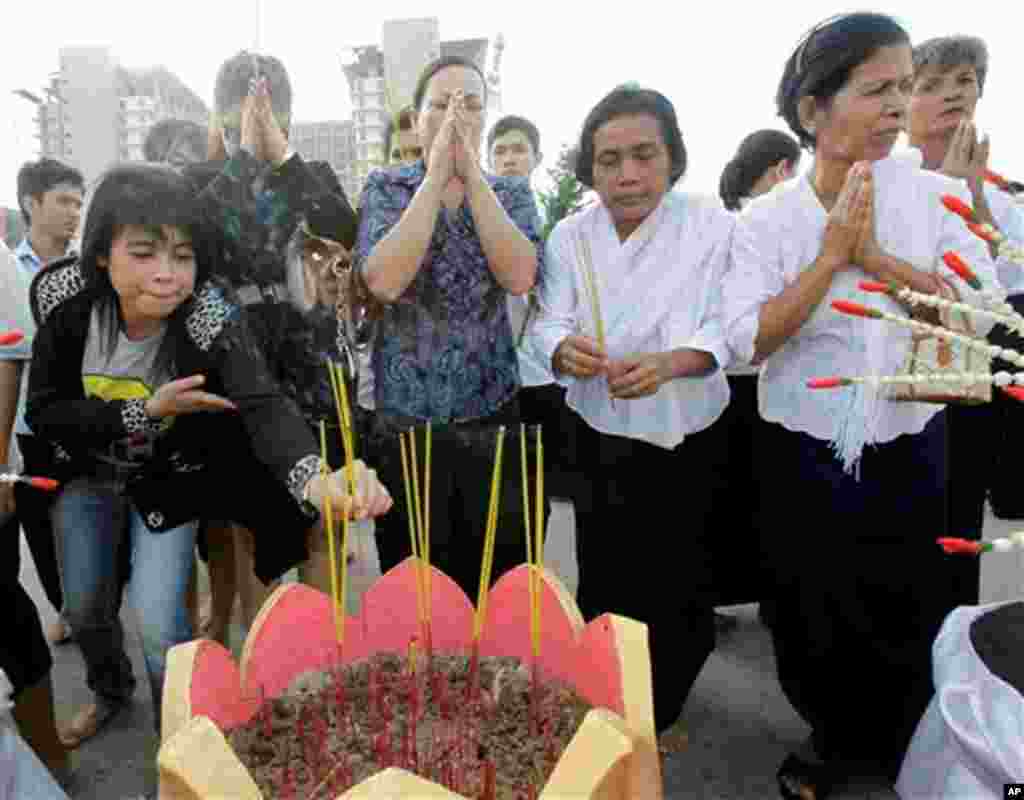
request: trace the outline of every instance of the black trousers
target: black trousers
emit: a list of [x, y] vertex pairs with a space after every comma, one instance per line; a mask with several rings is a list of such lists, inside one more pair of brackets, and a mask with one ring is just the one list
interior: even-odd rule
[[660, 733], [677, 722], [691, 689], [715, 643], [712, 604], [708, 521], [713, 509], [713, 480], [707, 467], [713, 455], [713, 437], [706, 431], [688, 437], [673, 451], [628, 438], [601, 434], [588, 427], [579, 432], [580, 455], [587, 458], [586, 476], [591, 486], [587, 502], [576, 511], [579, 578], [577, 602], [587, 622], [608, 611], [647, 624], [651, 662], [656, 730]]
[[714, 441], [709, 469], [717, 475], [715, 511], [709, 523], [712, 560], [714, 604], [721, 605], [762, 602], [762, 619], [770, 619], [770, 600], [764, 592], [765, 574], [762, 540], [769, 531], [763, 531], [763, 518], [760, 512], [761, 475], [757, 458], [761, 448], [760, 438], [766, 424], [760, 416], [757, 397], [758, 375], [729, 375], [730, 402], [720, 418], [708, 429], [707, 434]]
[[772, 629], [779, 681], [788, 701], [812, 728], [815, 745], [822, 759], [872, 761], [895, 777], [909, 741], [932, 695], [931, 647], [944, 619], [958, 603], [951, 579], [956, 561], [934, 543], [946, 527], [945, 412], [938, 413], [920, 434], [901, 436], [891, 442], [865, 449], [858, 479], [846, 473], [827, 442], [771, 424], [766, 444], [775, 466], [765, 500], [776, 531], [771, 556], [775, 614]]
[[[477, 421], [432, 427], [431, 506], [431, 563], [454, 580], [465, 591], [475, 606], [477, 600], [498, 426], [506, 425], [499, 511], [491, 576], [492, 585], [507, 570], [526, 562], [518, 403], [514, 399], [495, 415]], [[372, 466], [395, 500], [392, 511], [376, 520], [375, 531], [382, 572], [389, 570], [411, 555], [407, 507], [398, 435], [411, 422], [380, 411], [372, 415], [365, 438], [367, 463]], [[535, 460], [533, 441], [529, 436], [528, 456], [531, 516], [533, 522]], [[417, 424], [417, 453], [421, 477], [425, 463], [424, 426]], [[420, 480], [420, 492], [426, 491]]]
[[[992, 403], [975, 406], [949, 406], [948, 411], [949, 481], [948, 490], [950, 535], [976, 540], [982, 537], [985, 500], [989, 499], [995, 514], [1007, 519], [1024, 519], [1024, 495], [1019, 478], [1019, 455], [1024, 447], [1024, 404], [993, 388]], [[958, 562], [956, 581], [960, 605], [978, 604], [980, 592], [980, 561], [967, 558]], [[1024, 352], [1024, 338], [999, 325], [987, 337], [992, 344]], [[997, 359], [992, 365], [992, 371], [1019, 372], [1019, 367]], [[1010, 303], [1020, 313], [1024, 313], [1024, 296], [1010, 298]]]
[[0, 606], [4, 611], [6, 621], [3, 634], [0, 638], [0, 667], [7, 675], [13, 687], [15, 699], [22, 690], [38, 684], [52, 668], [52, 658], [35, 605], [19, 581], [20, 563], [19, 549], [20, 543], [19, 518], [15, 515], [0, 527]]
[[548, 495], [574, 501], [579, 491], [579, 482], [575, 450], [576, 442], [576, 428], [581, 422], [579, 416], [569, 408], [566, 402], [566, 390], [560, 385], [554, 383], [546, 385], [522, 388], [518, 394], [522, 421], [528, 425], [542, 425], [545, 462], [545, 478]]
[[[56, 552], [56, 544], [50, 514], [56, 494], [38, 490], [23, 484], [16, 484], [14, 488], [17, 511], [16, 516], [20, 522], [43, 588], [48, 600], [54, 609], [59, 612], [63, 607], [63, 596]], [[49, 444], [32, 435], [18, 435], [18, 445], [24, 461], [24, 473], [31, 476], [49, 477], [48, 470], [52, 461]], [[19, 551], [15, 548], [16, 558]]]

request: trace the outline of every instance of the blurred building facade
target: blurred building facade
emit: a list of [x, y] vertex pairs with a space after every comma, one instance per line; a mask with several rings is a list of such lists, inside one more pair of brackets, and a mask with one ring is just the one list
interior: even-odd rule
[[358, 199], [350, 190], [354, 183], [354, 172], [356, 156], [353, 120], [337, 120], [317, 122], [293, 122], [290, 129], [289, 138], [290, 146], [307, 161], [326, 161], [333, 169], [351, 202], [354, 206]]
[[442, 41], [438, 18], [388, 20], [383, 24], [381, 43], [352, 48], [343, 58], [342, 68], [348, 82], [352, 107], [355, 156], [350, 182], [344, 186], [350, 197], [356, 197], [370, 171], [386, 164], [385, 137], [388, 118], [411, 103], [416, 81], [423, 68], [432, 61], [443, 56], [458, 55], [468, 58], [478, 65], [486, 76], [488, 85], [488, 115], [492, 118], [501, 111], [501, 59], [505, 44], [501, 33], [492, 39], [482, 38]]
[[210, 114], [205, 103], [175, 75], [165, 68], [127, 69], [118, 65], [108, 47], [64, 47], [59, 50], [60, 69], [52, 77], [41, 98], [24, 91], [18, 93], [37, 104], [36, 123], [41, 155], [57, 159], [76, 166], [90, 185], [109, 167], [119, 162], [144, 160], [142, 146], [149, 129], [156, 123], [167, 118], [189, 119], [205, 127]]

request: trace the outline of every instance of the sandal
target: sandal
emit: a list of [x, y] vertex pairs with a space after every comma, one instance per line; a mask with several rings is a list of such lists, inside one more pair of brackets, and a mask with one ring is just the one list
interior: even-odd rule
[[70, 750], [75, 749], [89, 739], [94, 737], [105, 727], [123, 710], [127, 707], [127, 703], [111, 703], [98, 701], [88, 705], [79, 711], [65, 727], [59, 730], [58, 737], [63, 745]]
[[781, 765], [777, 774], [777, 779], [781, 797], [785, 800], [822, 800], [827, 797], [832, 787], [832, 781], [826, 764], [809, 762], [794, 754], [790, 754]]

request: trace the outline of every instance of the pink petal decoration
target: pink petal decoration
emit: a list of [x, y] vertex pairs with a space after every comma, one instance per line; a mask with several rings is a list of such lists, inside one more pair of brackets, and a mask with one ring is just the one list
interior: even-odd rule
[[[530, 622], [530, 568], [524, 564], [505, 573], [492, 588], [488, 601], [486, 618], [480, 644], [480, 656], [514, 656], [526, 664], [532, 664], [532, 640]], [[541, 631], [540, 662], [543, 675], [574, 684], [578, 640], [583, 627], [581, 618], [572, 619], [552, 586], [543, 578], [538, 583], [540, 590], [540, 627]]]
[[239, 670], [230, 652], [216, 641], [200, 640], [194, 662], [190, 692], [190, 702], [192, 717], [207, 716], [223, 730], [229, 730], [248, 721], [256, 710], [256, 705], [250, 702], [243, 703], [240, 685]]
[[[246, 695], [257, 695], [261, 686], [269, 698], [283, 693], [296, 677], [307, 671], [324, 669], [337, 655], [337, 638], [331, 599], [319, 590], [302, 584], [293, 583], [280, 587], [267, 602], [254, 622], [246, 642], [241, 661], [242, 685]], [[345, 639], [344, 658], [346, 662], [364, 657], [367, 652], [359, 618], [348, 617], [345, 621]]]
[[575, 669], [573, 673], [573, 685], [592, 705], [605, 707], [625, 717], [622, 667], [616, 641], [616, 633], [611, 621], [611, 615], [606, 613], [593, 620], [584, 628], [576, 655]]
[[[367, 630], [366, 641], [368, 652], [387, 652], [406, 653], [411, 637], [417, 637], [423, 645], [418, 611], [416, 558], [410, 557], [389, 571], [370, 586], [363, 597], [362, 608]], [[429, 579], [431, 599], [431, 628], [433, 649], [438, 652], [465, 653], [471, 645], [472, 635], [473, 606], [461, 588], [448, 576], [431, 566]]]

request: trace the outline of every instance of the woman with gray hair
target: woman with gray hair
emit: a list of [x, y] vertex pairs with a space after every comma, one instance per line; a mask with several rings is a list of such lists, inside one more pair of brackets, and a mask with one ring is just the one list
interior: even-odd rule
[[[1024, 244], [1024, 216], [1011, 194], [986, 179], [990, 148], [987, 135], [980, 139], [973, 120], [988, 74], [989, 54], [984, 40], [969, 35], [932, 38], [913, 49], [914, 83], [909, 105], [908, 126], [910, 144], [920, 150], [924, 167], [966, 182], [976, 216], [1018, 244]], [[1024, 411], [1016, 401], [996, 391], [990, 404], [948, 407], [949, 462], [948, 497], [951, 528], [955, 535], [981, 539], [986, 495], [997, 515], [1006, 519], [1024, 519], [1024, 500], [1016, 483], [1015, 456], [1024, 444]], [[1008, 293], [1010, 304], [1024, 312], [1024, 269], [1007, 258], [996, 258], [998, 279]], [[959, 603], [970, 606], [979, 602], [980, 570], [977, 560], [957, 560]], [[1023, 338], [1000, 326], [989, 334], [991, 344], [1020, 350], [1024, 343]], [[998, 359], [992, 364], [993, 371], [1017, 369]]]

